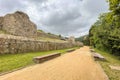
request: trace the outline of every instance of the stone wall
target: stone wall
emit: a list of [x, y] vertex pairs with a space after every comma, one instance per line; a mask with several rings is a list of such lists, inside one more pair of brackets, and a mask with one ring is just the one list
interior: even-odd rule
[[0, 17], [0, 30], [2, 30], [3, 21], [3, 17]]
[[68, 41], [73, 44], [77, 42], [75, 42], [75, 38], [76, 37], [73, 36], [69, 37]]
[[44, 42], [36, 40], [30, 40], [24, 39], [26, 40], [17, 39], [9, 38], [11, 39], [3, 38], [0, 37], [0, 54], [8, 54], [6, 53], [10, 54], [23, 53], [30, 52], [45, 51], [54, 50], [68, 48], [75, 46], [76, 45], [71, 44], [67, 42], [60, 43], [56, 42]]

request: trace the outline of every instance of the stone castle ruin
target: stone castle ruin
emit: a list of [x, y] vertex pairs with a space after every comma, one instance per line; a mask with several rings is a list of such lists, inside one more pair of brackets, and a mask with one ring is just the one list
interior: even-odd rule
[[75, 37], [74, 36], [70, 36], [68, 40], [70, 43], [75, 44]]
[[[18, 11], [12, 14], [8, 14], [3, 17], [0, 17], [0, 31], [6, 32], [4, 33], [6, 34], [1, 34], [0, 32], [0, 54], [7, 54], [24, 53], [29, 52], [42, 51], [55, 50], [59, 49], [70, 48], [76, 46], [78, 46], [78, 44], [75, 44], [75, 42], [73, 38], [70, 39], [70, 41], [58, 42], [49, 42], [41, 41], [36, 39], [37, 35], [37, 29], [36, 25], [32, 22], [30, 20], [27, 14], [24, 13], [20, 11]], [[73, 41], [72, 43], [70, 42]], [[40, 36], [39, 34], [38, 36]]]
[[8, 14], [3, 17], [0, 17], [0, 30], [2, 30], [9, 34], [17, 36], [32, 37], [36, 37], [37, 35], [37, 29], [36, 25], [32, 22], [30, 20], [27, 14], [26, 14], [22, 12], [18, 11], [12, 14]]

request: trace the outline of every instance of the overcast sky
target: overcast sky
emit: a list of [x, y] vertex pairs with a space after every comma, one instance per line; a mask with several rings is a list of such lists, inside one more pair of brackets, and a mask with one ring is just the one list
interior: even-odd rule
[[100, 14], [108, 11], [108, 3], [107, 5], [106, 0], [0, 0], [0, 16], [3, 16], [9, 13], [12, 13], [16, 11], [22, 11], [28, 14], [31, 20], [36, 24], [38, 29], [41, 29], [47, 32], [49, 32], [57, 34], [61, 34], [65, 36], [76, 36], [76, 37], [87, 34], [91, 26], [97, 19], [99, 15]]

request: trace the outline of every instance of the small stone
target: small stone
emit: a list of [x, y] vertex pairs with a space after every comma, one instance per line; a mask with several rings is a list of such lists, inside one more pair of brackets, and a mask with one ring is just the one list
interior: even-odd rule
[[117, 66], [109, 65], [110, 68], [114, 70], [120, 70], [120, 66]]

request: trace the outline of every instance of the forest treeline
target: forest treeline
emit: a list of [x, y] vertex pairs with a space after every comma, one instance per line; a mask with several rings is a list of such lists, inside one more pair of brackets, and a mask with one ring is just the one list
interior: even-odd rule
[[108, 51], [111, 53], [117, 55], [115, 54], [120, 55], [120, 0], [107, 0], [109, 4], [109, 9], [110, 11], [106, 13], [104, 13], [101, 15], [100, 16], [98, 20], [93, 24], [89, 32], [89, 35], [90, 45], [98, 49]]
[[89, 37], [88, 33], [87, 35], [82, 36], [75, 39], [76, 41], [80, 41], [81, 42], [85, 45], [89, 46], [90, 44]]

